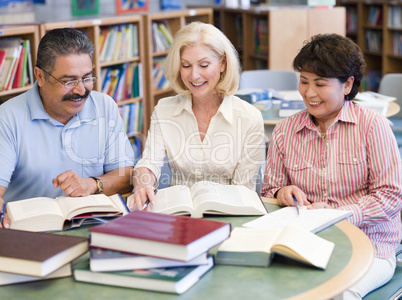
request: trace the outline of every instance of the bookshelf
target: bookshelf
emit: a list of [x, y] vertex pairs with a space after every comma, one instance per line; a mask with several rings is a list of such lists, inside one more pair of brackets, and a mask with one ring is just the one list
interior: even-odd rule
[[[37, 47], [39, 42], [39, 31], [37, 26], [33, 25], [26, 25], [16, 26], [9, 25], [11, 26], [0, 26], [0, 40], [4, 38], [11, 37], [18, 37], [24, 40], [29, 40], [31, 58], [32, 62], [32, 66], [35, 66], [36, 56]], [[28, 82], [24, 87], [12, 88], [10, 90], [6, 90], [0, 91], [0, 104], [7, 100], [20, 94], [30, 89], [34, 83], [34, 79], [32, 77], [32, 82]], [[0, 72], [5, 72], [3, 68]]]
[[307, 6], [296, 6], [286, 5], [274, 6], [252, 7], [250, 9], [232, 8], [221, 6], [214, 6], [214, 16], [216, 23], [238, 50], [242, 65], [244, 70], [263, 69], [292, 70], [292, 61], [305, 40], [317, 33], [334, 32], [344, 35], [346, 34], [345, 23], [346, 13], [344, 7], [337, 7], [332, 9], [320, 8], [311, 8]]
[[367, 65], [365, 79], [362, 84], [362, 89], [377, 91], [379, 82], [383, 75], [390, 73], [402, 73], [402, 2], [390, 0], [389, 1], [383, 0], [338, 0], [337, 5], [345, 7], [347, 11], [353, 12], [355, 14], [352, 19], [356, 19], [356, 32], [347, 31], [347, 35], [357, 42], [363, 51]]
[[[177, 10], [149, 13], [144, 15], [144, 42], [147, 47], [145, 53], [145, 86], [147, 97], [147, 112], [149, 113], [143, 116], [149, 121], [154, 107], [161, 98], [176, 94], [172, 89], [158, 79], [163, 78], [161, 71], [157, 73], [157, 69], [161, 69], [165, 57], [167, 56], [169, 47], [168, 45], [163, 49], [153, 46], [157, 37], [155, 33], [159, 33], [161, 39], [163, 39], [163, 33], [156, 31], [155, 27], [161, 23], [173, 37], [177, 31], [185, 25], [194, 21], [199, 21], [212, 24], [213, 20], [213, 10], [210, 8], [196, 8], [194, 9]], [[147, 128], [150, 126], [147, 123]]]
[[144, 121], [147, 114], [147, 98], [143, 80], [145, 72], [144, 71], [145, 55], [143, 33], [144, 35], [143, 18], [140, 14], [127, 14], [127, 15], [108, 17], [96, 19], [79, 19], [70, 21], [54, 22], [44, 23], [40, 25], [40, 36], [42, 36], [48, 31], [57, 28], [63, 28], [68, 27], [78, 29], [85, 32], [96, 48], [93, 55], [94, 74], [98, 79], [95, 83], [94, 90], [109, 94], [115, 100], [119, 107], [124, 122], [126, 127], [126, 131], [136, 153], [136, 157], [140, 156], [142, 144], [145, 139], [145, 134], [148, 129], [148, 122]]

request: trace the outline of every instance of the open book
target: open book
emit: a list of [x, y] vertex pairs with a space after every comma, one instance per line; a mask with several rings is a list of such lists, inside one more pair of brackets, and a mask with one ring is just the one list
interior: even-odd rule
[[226, 185], [204, 181], [196, 182], [191, 188], [183, 185], [174, 186], [159, 190], [156, 196], [156, 204], [150, 208], [152, 212], [179, 215], [190, 215], [193, 217], [200, 218], [205, 214], [247, 215], [263, 215], [267, 213], [266, 209], [260, 198], [256, 192], [242, 185]]
[[277, 253], [304, 263], [309, 264], [324, 270], [327, 266], [335, 246], [333, 242], [326, 240], [303, 228], [293, 225], [280, 229], [270, 229], [252, 228], [236, 227], [232, 232], [230, 238], [224, 241], [220, 246], [216, 255], [216, 264], [222, 264], [269, 267], [275, 253]]
[[300, 208], [300, 214], [298, 215], [295, 207], [287, 207], [281, 208], [273, 212], [249, 222], [243, 224], [243, 227], [260, 228], [281, 229], [289, 225], [295, 225], [306, 229], [311, 232], [316, 233], [338, 222], [351, 216], [353, 212], [334, 209], [307, 209], [305, 206]]
[[11, 220], [10, 228], [29, 231], [57, 231], [79, 226], [84, 223], [97, 223], [102, 222], [103, 218], [108, 218], [127, 214], [129, 211], [121, 195], [117, 194], [111, 196], [107, 196], [103, 194], [97, 194], [84, 197], [71, 197], [63, 196], [55, 199], [44, 197], [39, 197], [16, 201], [7, 203], [7, 213]]

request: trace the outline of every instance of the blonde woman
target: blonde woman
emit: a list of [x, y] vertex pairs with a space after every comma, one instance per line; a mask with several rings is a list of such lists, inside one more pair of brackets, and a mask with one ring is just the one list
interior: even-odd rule
[[154, 188], [159, 180], [161, 168], [167, 155], [172, 174], [170, 185], [191, 185], [198, 181], [206, 180], [224, 184], [237, 184], [244, 185], [251, 189], [255, 189], [257, 176], [260, 165], [264, 158], [264, 134], [263, 121], [260, 111], [234, 95], [238, 88], [240, 73], [240, 67], [237, 52], [224, 34], [213, 25], [195, 22], [184, 27], [176, 34], [165, 63], [165, 76], [178, 95], [160, 100], [155, 108], [151, 118], [151, 124], [142, 158], [135, 167], [133, 182], [135, 193], [128, 204], [132, 210], [135, 203], [140, 209], [148, 198], [153, 205], [155, 203]]

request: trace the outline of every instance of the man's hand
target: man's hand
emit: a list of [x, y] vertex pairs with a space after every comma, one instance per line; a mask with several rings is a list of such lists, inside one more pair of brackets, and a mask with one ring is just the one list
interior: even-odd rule
[[95, 180], [91, 178], [84, 178], [80, 176], [73, 171], [69, 170], [63, 173], [62, 173], [52, 180], [55, 189], [59, 187], [64, 191], [66, 195], [74, 197], [79, 197], [86, 196], [97, 193], [97, 185]]

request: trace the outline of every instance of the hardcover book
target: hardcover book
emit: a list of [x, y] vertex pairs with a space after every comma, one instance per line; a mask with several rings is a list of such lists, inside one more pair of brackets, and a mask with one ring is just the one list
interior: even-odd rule
[[199, 181], [190, 188], [186, 186], [180, 185], [173, 186], [159, 190], [156, 196], [156, 204], [151, 206], [151, 211], [159, 213], [178, 215], [191, 215], [191, 217], [202, 218], [204, 214], [225, 215], [263, 215], [267, 214], [266, 209], [260, 198], [256, 192], [242, 185], [226, 185], [204, 181]]
[[219, 248], [216, 257], [216, 264], [221, 264], [268, 267], [271, 263], [273, 257], [275, 253], [285, 256], [304, 263], [312, 265], [320, 269], [326, 269], [334, 248], [335, 244], [322, 238], [303, 228], [294, 226], [288, 226], [282, 229], [269, 229], [236, 227], [232, 232], [230, 238], [224, 241]]
[[43, 280], [58, 278], [67, 277], [72, 276], [71, 266], [70, 264], [66, 264], [66, 265], [44, 277], [40, 277], [18, 274], [12, 273], [0, 272], [0, 286], [26, 282], [36, 281]]
[[303, 100], [282, 100], [280, 106], [279, 113], [279, 117], [287, 117], [297, 113], [307, 108]]
[[104, 249], [91, 247], [90, 252], [90, 270], [96, 272], [103, 272], [118, 271], [142, 269], [159, 268], [189, 266], [199, 265], [208, 263], [207, 253], [204, 253], [197, 257], [187, 262], [141, 255], [139, 255]]
[[197, 283], [204, 274], [214, 266], [213, 258], [209, 256], [207, 264], [198, 266], [188, 267], [177, 267], [127, 271], [123, 272], [91, 272], [89, 268], [89, 262], [83, 262], [72, 267], [75, 280], [80, 281], [131, 288], [148, 290], [181, 294], [185, 292], [196, 283]]
[[0, 272], [6, 272], [32, 276], [42, 277], [46, 276], [72, 261], [81, 255], [88, 251], [88, 238], [47, 233], [32, 232], [0, 228], [0, 240], [4, 242], [0, 248]]
[[300, 214], [297, 214], [297, 211], [295, 207], [284, 207], [247, 223], [243, 224], [243, 227], [258, 228], [282, 229], [289, 225], [295, 225], [306, 229], [314, 233], [321, 231], [330, 226], [351, 216], [353, 212], [334, 209], [307, 209], [305, 206], [300, 208]]
[[79, 226], [85, 221], [101, 222], [100, 218], [110, 218], [126, 214], [129, 212], [124, 200], [119, 194], [108, 196], [101, 194], [97, 194], [84, 197], [71, 197], [63, 196], [55, 199], [43, 197], [31, 198], [7, 203], [7, 213], [11, 220], [10, 228], [15, 229], [31, 231], [58, 231], [69, 228]]
[[90, 246], [131, 253], [183, 261], [188, 261], [200, 255], [229, 237], [231, 227], [230, 223], [216, 221], [203, 219], [199, 219], [183, 216], [174, 216], [137, 210], [108, 222], [89, 229], [90, 235]]

